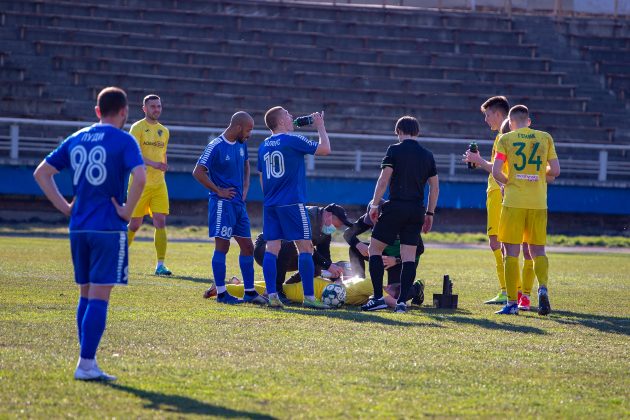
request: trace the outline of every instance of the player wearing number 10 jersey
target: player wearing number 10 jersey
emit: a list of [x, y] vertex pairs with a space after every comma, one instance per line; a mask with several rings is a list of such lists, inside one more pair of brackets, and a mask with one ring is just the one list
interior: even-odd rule
[[311, 241], [311, 231], [309, 219], [304, 205], [306, 200], [306, 183], [304, 161], [304, 155], [328, 155], [331, 149], [322, 114], [312, 113], [313, 123], [319, 134], [319, 142], [311, 141], [302, 136], [293, 134], [293, 116], [285, 109], [279, 106], [269, 109], [265, 115], [265, 123], [272, 133], [260, 146], [258, 154], [258, 165], [264, 197], [263, 206], [263, 238], [268, 242], [263, 261], [263, 272], [271, 306], [279, 307], [283, 306], [277, 295], [276, 284], [276, 263], [282, 239], [295, 242], [299, 252], [298, 268], [303, 284], [305, 306], [321, 309], [328, 308], [315, 299], [313, 286], [314, 266], [312, 258], [313, 248]]
[[[95, 355], [105, 327], [109, 297], [113, 286], [127, 284], [128, 271], [127, 224], [143, 190], [146, 178], [143, 160], [138, 145], [132, 136], [121, 130], [128, 116], [127, 96], [122, 89], [109, 87], [99, 93], [95, 110], [100, 122], [71, 135], [39, 165], [33, 175], [47, 197], [59, 211], [70, 217], [70, 242], [76, 282], [80, 287], [80, 297], [77, 309], [76, 318], [81, 349], [79, 362], [75, 374], [75, 380], [112, 380], [116, 378], [102, 372], [96, 363]], [[60, 193], [52, 176], [64, 169], [70, 169], [75, 199], [69, 204]], [[125, 183], [131, 171], [134, 177], [130, 186], [126, 204], [121, 206], [125, 197]]]
[[[521, 242], [527, 242], [534, 262], [534, 270], [539, 282], [539, 315], [547, 315], [551, 310], [547, 292], [548, 270], [548, 261], [545, 253], [547, 218], [547, 175], [555, 177], [559, 175], [560, 168], [552, 137], [546, 132], [530, 129], [529, 110], [523, 105], [518, 105], [511, 108], [508, 115], [511, 132], [503, 135], [499, 140], [491, 173], [497, 181], [505, 185], [503, 205], [499, 225], [498, 240], [505, 244], [506, 254], [504, 269], [509, 303], [498, 313], [503, 314], [518, 314], [517, 285], [519, 270], [519, 263], [518, 259]], [[507, 177], [502, 171], [502, 167], [507, 161]]]

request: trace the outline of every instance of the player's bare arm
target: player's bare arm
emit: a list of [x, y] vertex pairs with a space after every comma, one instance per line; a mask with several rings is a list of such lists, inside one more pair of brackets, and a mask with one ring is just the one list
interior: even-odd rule
[[437, 175], [428, 178], [429, 189], [429, 193], [428, 202], [425, 218], [422, 229], [422, 233], [427, 233], [431, 230], [434, 218], [433, 214], [436, 208], [439, 195], [439, 179]]
[[547, 168], [546, 175], [549, 176], [553, 177], [554, 179], [560, 175], [560, 167], [559, 160], [557, 159], [553, 159], [548, 161], [548, 165], [549, 164]]
[[133, 212], [141, 196], [146, 182], [146, 172], [144, 166], [138, 166], [132, 170], [133, 179], [128, 192], [126, 204], [120, 205], [113, 196], [111, 200], [116, 209], [117, 214], [125, 221], [130, 221]]
[[221, 198], [231, 199], [235, 196], [236, 192], [233, 187], [225, 188], [218, 187], [208, 176], [207, 172], [208, 172], [207, 168], [201, 165], [196, 165], [192, 173], [193, 177], [202, 185], [206, 188], [216, 193]]
[[247, 196], [250, 184], [250, 172], [251, 172], [249, 160], [244, 161], [244, 168], [243, 189], [243, 196], [241, 200], [246, 201]]
[[322, 156], [328, 155], [332, 152], [329, 138], [325, 127], [324, 118], [324, 112], [320, 113], [312, 113], [313, 120], [313, 124], [318, 131], [319, 137], [319, 144], [315, 152], [315, 155]]
[[[383, 196], [391, 179], [393, 172], [393, 168], [389, 166], [385, 166], [382, 170], [376, 185], [375, 190], [372, 201], [372, 203], [379, 203]], [[369, 212], [370, 218], [374, 224], [378, 218], [378, 206], [371, 205]]]
[[502, 169], [504, 162], [505, 161], [496, 157], [493, 163], [492, 171], [492, 175], [497, 182], [504, 185], [507, 184], [508, 180], [507, 175], [503, 174]]
[[53, 178], [54, 175], [58, 173], [57, 169], [43, 160], [34, 172], [34, 178], [46, 196], [51, 202], [55, 208], [65, 215], [70, 216], [72, 209], [73, 202], [69, 204], [59, 191], [56, 183]]
[[468, 149], [463, 156], [462, 162], [466, 163], [470, 162], [490, 173], [492, 172], [492, 162], [487, 161], [481, 157], [480, 152], [472, 152]]

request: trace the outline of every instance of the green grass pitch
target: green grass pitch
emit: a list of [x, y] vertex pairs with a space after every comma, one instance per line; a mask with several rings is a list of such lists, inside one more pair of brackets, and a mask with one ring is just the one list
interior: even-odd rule
[[[114, 289], [105, 334], [97, 357], [104, 370], [120, 378], [114, 385], [76, 382], [72, 378], [78, 352], [75, 323], [77, 289], [73, 282], [68, 242], [64, 239], [0, 237], [0, 417], [177, 418], [181, 417], [254, 418], [358, 418], [479, 417], [630, 418], [630, 357], [630, 311], [627, 301], [630, 290], [630, 256], [619, 254], [550, 254], [550, 292], [553, 314], [543, 318], [534, 313], [522, 313], [517, 317], [500, 317], [492, 313], [498, 308], [479, 303], [497, 293], [491, 253], [486, 250], [432, 249], [429, 243], [417, 275], [426, 281], [427, 303], [403, 315], [386, 312], [365, 314], [352, 307], [323, 313], [294, 306], [281, 311], [251, 306], [227, 307], [201, 298], [211, 275], [212, 243], [170, 242], [167, 263], [176, 275], [172, 279], [152, 276], [154, 252], [151, 242], [136, 242], [130, 250], [130, 286]], [[449, 273], [460, 300], [456, 312], [429, 308], [430, 295], [440, 292], [442, 274]], [[228, 255], [228, 275], [239, 275], [236, 245]], [[333, 248], [336, 259], [344, 259], [345, 248]], [[262, 270], [256, 266], [256, 278], [262, 278]]]

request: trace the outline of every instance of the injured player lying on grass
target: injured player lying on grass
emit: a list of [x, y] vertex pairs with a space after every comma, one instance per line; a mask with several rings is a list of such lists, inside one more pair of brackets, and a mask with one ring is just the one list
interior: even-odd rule
[[[359, 306], [366, 303], [373, 294], [373, 286], [370, 280], [355, 276], [350, 278], [333, 280], [320, 277], [316, 277], [314, 283], [315, 295], [317, 299], [321, 299], [323, 292], [327, 285], [332, 284], [341, 284], [346, 290], [346, 296], [345, 303], [354, 306]], [[297, 283], [283, 283], [283, 290], [289, 300], [297, 304], [301, 304], [303, 300], [303, 293], [302, 282]], [[400, 283], [385, 285], [383, 288], [385, 301], [389, 307], [394, 308], [400, 293]], [[424, 298], [424, 283], [420, 280], [416, 280], [413, 284], [412, 288], [409, 293], [409, 298], [412, 304], [418, 305], [422, 305]], [[238, 277], [233, 277], [228, 281], [227, 288], [229, 293], [234, 296], [241, 298], [244, 294], [244, 286]], [[256, 281], [255, 287], [259, 294], [266, 296], [265, 281]], [[213, 285], [204, 292], [204, 298], [211, 298], [216, 297], [216, 287]]]

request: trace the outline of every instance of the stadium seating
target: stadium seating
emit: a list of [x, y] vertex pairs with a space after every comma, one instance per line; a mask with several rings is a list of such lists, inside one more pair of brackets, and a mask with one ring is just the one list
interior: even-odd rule
[[[630, 87], [630, 30], [627, 23], [602, 21], [588, 24], [576, 18], [558, 22], [539, 17], [510, 18], [496, 14], [389, 10], [385, 9], [239, 1], [159, 0], [147, 3], [131, 0], [115, 0], [105, 3], [94, 0], [25, 0], [18, 2], [0, 0], [0, 40], [0, 80], [3, 84], [0, 111], [6, 116], [91, 121], [95, 94], [105, 85], [122, 85], [130, 94], [132, 119], [140, 118], [139, 101], [149, 91], [161, 94], [165, 107], [164, 124], [223, 127], [235, 109], [250, 110], [261, 128], [263, 111], [276, 104], [286, 105], [295, 115], [325, 109], [329, 131], [370, 134], [391, 134], [395, 118], [407, 113], [420, 117], [424, 136], [487, 139], [492, 138], [478, 107], [489, 95], [506, 94], [513, 103], [524, 103], [531, 108], [534, 127], [551, 132], [557, 142], [630, 144], [630, 133], [616, 115], [611, 119], [609, 89], [616, 90], [619, 100], [628, 102]], [[544, 36], [567, 36], [567, 53], [574, 58], [570, 63], [548, 52], [551, 44]], [[528, 25], [528, 19], [546, 19], [553, 32], [546, 33]], [[599, 78], [603, 74], [603, 83], [595, 87], [584, 83], [585, 78]], [[348, 140], [340, 148], [353, 151], [364, 146]], [[206, 140], [193, 136], [178, 139], [196, 145]], [[585, 159], [584, 153], [576, 149], [573, 158]], [[625, 113], [622, 101], [614, 109]], [[593, 62], [589, 75], [583, 71]]]

